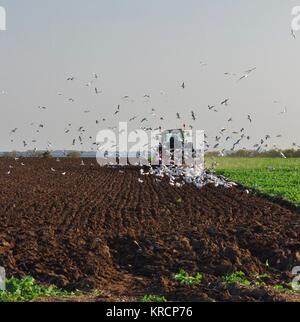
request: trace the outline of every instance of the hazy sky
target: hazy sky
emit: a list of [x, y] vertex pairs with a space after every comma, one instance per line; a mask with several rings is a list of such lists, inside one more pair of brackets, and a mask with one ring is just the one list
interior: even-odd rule
[[[276, 0], [91, 0], [84, 1], [73, 0], [0, 0], [0, 5], [7, 9], [7, 31], [0, 33], [0, 90], [6, 92], [0, 95], [1, 113], [0, 150], [23, 149], [22, 141], [38, 140], [25, 148], [45, 148], [48, 140], [58, 149], [69, 149], [80, 125], [87, 129], [87, 135], [95, 136], [99, 130], [138, 115], [137, 120], [131, 124], [132, 128], [138, 128], [144, 115], [150, 121], [143, 126], [179, 127], [184, 123], [206, 131], [210, 137], [214, 137], [222, 127], [228, 128], [228, 133], [244, 128], [252, 138], [249, 146], [255, 144], [259, 138], [267, 134], [274, 136], [282, 134], [283, 138], [270, 141], [284, 147], [291, 146], [292, 142], [300, 143], [300, 107], [298, 103], [300, 98], [299, 82], [300, 70], [300, 31], [296, 33], [297, 40], [290, 35], [292, 6], [300, 5], [300, 1]], [[84, 86], [93, 78], [93, 72], [98, 72], [99, 78], [95, 84], [104, 93], [96, 95], [93, 87]], [[247, 69], [258, 67], [249, 77], [239, 82], [236, 81]], [[219, 112], [208, 111], [208, 104], [215, 105]], [[226, 98], [230, 99], [228, 108], [219, 104]], [[107, 122], [96, 125], [95, 119], [107, 118]], [[84, 146], [76, 145], [77, 149], [89, 149], [88, 139]], [[119, 103], [121, 110], [117, 118], [113, 115]], [[37, 126], [42, 123], [46, 126], [36, 134]], [[198, 119], [193, 123], [191, 116], [192, 109]], [[176, 120], [176, 112], [180, 112], [183, 120]], [[75, 76], [76, 80], [69, 82], [65, 79], [70, 76]], [[120, 98], [129, 94], [130, 100], [126, 102]], [[236, 73], [236, 76], [224, 76], [225, 72]], [[44, 112], [38, 109], [39, 105], [48, 107]], [[156, 117], [151, 115], [151, 108], [156, 108]], [[10, 130], [18, 128], [16, 134], [10, 136]], [[72, 123], [69, 134], [63, 132]], [[253, 119], [252, 124], [247, 119], [248, 113]], [[144, 98], [145, 93], [151, 95], [150, 100]], [[286, 106], [287, 114], [279, 114]], [[164, 122], [159, 121], [160, 116], [166, 117]], [[180, 87], [183, 81], [186, 86], [185, 90]], [[232, 115], [233, 123], [226, 122]], [[74, 98], [75, 102], [69, 102], [68, 98]], [[225, 147], [231, 146], [233, 139]], [[92, 111], [85, 115], [84, 110]], [[208, 65], [202, 66], [201, 61]]]

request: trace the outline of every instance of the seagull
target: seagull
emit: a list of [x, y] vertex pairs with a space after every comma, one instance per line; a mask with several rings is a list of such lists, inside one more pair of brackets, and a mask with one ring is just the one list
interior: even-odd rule
[[130, 117], [129, 122], [135, 121], [134, 120], [138, 117], [136, 116], [135, 116], [131, 118]]
[[225, 100], [221, 102], [221, 106], [222, 105], [228, 106], [229, 99], [225, 99]]
[[67, 81], [71, 81], [75, 80], [75, 77], [73, 76], [70, 77], [69, 78], [68, 76]]
[[101, 90], [100, 92], [96, 86], [95, 88], [95, 92], [96, 94], [100, 94], [101, 92]]
[[288, 159], [287, 158], [283, 153], [284, 152], [280, 152], [280, 154], [284, 159]]
[[250, 115], [247, 116], [249, 117], [247, 117], [250, 122], [251, 124], [252, 122], [252, 120]]
[[177, 119], [180, 119], [180, 114], [178, 113], [176, 113]]
[[287, 109], [286, 106], [283, 110], [283, 111], [280, 112], [280, 114], [286, 114], [287, 113]]
[[246, 71], [245, 70], [245, 74], [244, 75], [240, 77], [238, 81], [240, 81], [245, 78], [247, 78], [250, 74], [251, 73], [255, 70], [256, 70], [256, 67], [253, 68]]
[[114, 114], [115, 115], [117, 115], [120, 111], [120, 105], [118, 105], [117, 109]]
[[53, 172], [55, 172], [57, 171], [53, 168], [51, 168], [52, 173]]
[[291, 29], [291, 36], [295, 39], [296, 39], [295, 30], [293, 29]]
[[184, 90], [185, 88], [185, 82], [183, 82], [181, 86]]
[[141, 123], [148, 121], [147, 118], [143, 118], [141, 121]]
[[195, 122], [196, 119], [195, 114], [192, 110], [191, 112], [192, 118]]
[[43, 110], [45, 110], [48, 109], [44, 106], [38, 106], [38, 109]]
[[256, 67], [255, 67], [253, 68], [252, 68], [248, 70], [246, 70], [244, 75], [238, 79], [238, 81], [242, 81], [241, 80], [248, 77], [252, 72], [256, 70]]
[[212, 106], [208, 105], [208, 109], [211, 110], [216, 106]]

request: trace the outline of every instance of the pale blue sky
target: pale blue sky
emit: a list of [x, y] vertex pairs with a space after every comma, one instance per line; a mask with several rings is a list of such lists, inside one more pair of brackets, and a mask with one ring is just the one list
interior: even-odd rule
[[[48, 140], [53, 143], [54, 148], [71, 148], [72, 139], [80, 125], [84, 125], [91, 136], [95, 137], [98, 130], [137, 115], [139, 121], [145, 115], [150, 119], [146, 126], [178, 127], [183, 123], [192, 124], [190, 115], [192, 109], [198, 118], [194, 126], [205, 131], [211, 136], [215, 136], [222, 126], [234, 131], [243, 127], [252, 138], [250, 145], [254, 145], [261, 136], [282, 134], [284, 138], [271, 140], [282, 147], [289, 146], [295, 141], [300, 145], [299, 124], [299, 76], [300, 30], [295, 41], [290, 35], [291, 13], [293, 5], [300, 5], [300, 1], [276, 0], [90, 0], [83, 1], [72, 0], [1, 0], [0, 5], [7, 9], [7, 31], [0, 33], [0, 89], [8, 92], [0, 97], [1, 111], [0, 150], [22, 149], [22, 141], [38, 140], [27, 147], [45, 148]], [[100, 74], [97, 87], [104, 92], [100, 95], [94, 94], [93, 89], [84, 86], [92, 77], [93, 71]], [[244, 71], [256, 66], [257, 70], [242, 82], [236, 82], [236, 78], [242, 75]], [[158, 115], [163, 115], [167, 121], [161, 122], [150, 114], [151, 108], [155, 108]], [[46, 125], [39, 134], [35, 133], [36, 127], [30, 126], [31, 122], [42, 123]], [[230, 106], [219, 107], [220, 101], [230, 97]], [[107, 118], [107, 123], [96, 126], [95, 118]], [[9, 132], [15, 128], [19, 128], [12, 144]], [[218, 113], [208, 111], [207, 104], [217, 105]], [[128, 94], [135, 102], [123, 102], [120, 98]], [[117, 118], [112, 115], [119, 103], [122, 110]], [[64, 131], [68, 123], [72, 123], [71, 133], [66, 135]], [[74, 82], [67, 82], [66, 78], [72, 74], [77, 78]], [[224, 76], [225, 72], [238, 73], [235, 78]], [[176, 120], [177, 110], [184, 117], [183, 121]], [[48, 106], [46, 111], [37, 110], [38, 105]], [[151, 100], [146, 102], [143, 96], [151, 93]], [[246, 120], [249, 113], [253, 119], [252, 125]], [[228, 125], [227, 120], [232, 115], [234, 123]], [[182, 90], [180, 86], [184, 80], [187, 89]], [[288, 114], [280, 115], [285, 106]], [[86, 144], [79, 148], [89, 149], [90, 145]], [[67, 102], [70, 97], [75, 99], [74, 103]], [[131, 125], [136, 128], [141, 125], [137, 122]], [[90, 114], [84, 114], [83, 110], [91, 110]], [[201, 66], [200, 61], [206, 62], [207, 66]]]

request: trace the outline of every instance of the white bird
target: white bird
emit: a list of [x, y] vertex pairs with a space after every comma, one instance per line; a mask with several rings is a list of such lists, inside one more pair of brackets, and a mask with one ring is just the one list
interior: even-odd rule
[[280, 154], [284, 159], [288, 159], [287, 158], [283, 153], [284, 152], [280, 152]]
[[240, 81], [245, 78], [247, 78], [250, 74], [251, 73], [255, 70], [256, 70], [256, 67], [253, 68], [246, 71], [245, 70], [245, 74], [239, 78], [239, 82]]
[[283, 110], [283, 111], [280, 112], [280, 114], [286, 114], [287, 113], [287, 109], [286, 106]]
[[291, 29], [291, 36], [295, 39], [296, 39], [295, 30], [293, 29]]

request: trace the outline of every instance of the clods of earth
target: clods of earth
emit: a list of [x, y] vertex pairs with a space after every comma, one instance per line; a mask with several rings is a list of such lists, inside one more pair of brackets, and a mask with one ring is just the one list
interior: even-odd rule
[[[228, 187], [207, 184], [199, 190], [194, 184], [171, 185], [168, 177], [159, 178], [154, 175], [145, 175], [136, 167], [101, 167], [92, 159], [81, 161], [76, 159], [54, 160], [32, 159], [15, 160], [1, 159], [0, 164], [0, 266], [5, 267], [8, 276], [22, 277], [31, 276], [43, 284], [54, 284], [63, 289], [90, 291], [96, 289], [103, 295], [98, 300], [110, 301], [119, 300], [140, 300], [145, 294], [160, 295], [171, 301], [283, 301], [288, 300], [299, 301], [300, 295], [294, 292], [283, 292], [280, 288], [288, 290], [294, 277], [291, 273], [293, 267], [300, 264], [300, 216], [297, 211], [267, 200], [234, 186]], [[190, 276], [202, 275], [201, 282], [190, 285], [176, 280], [175, 275], [182, 269]], [[246, 283], [228, 280], [238, 272], [243, 272]]]

